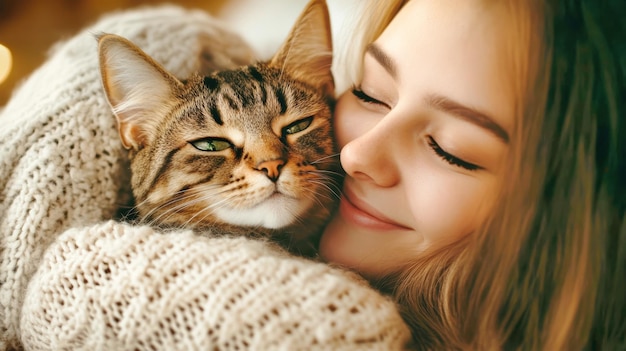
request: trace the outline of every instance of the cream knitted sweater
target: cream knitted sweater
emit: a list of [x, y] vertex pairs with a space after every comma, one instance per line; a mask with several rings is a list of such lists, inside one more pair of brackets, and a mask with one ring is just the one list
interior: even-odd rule
[[204, 62], [222, 67], [251, 58], [249, 48], [207, 14], [169, 6], [141, 9], [110, 15], [78, 35], [56, 46], [46, 63], [23, 83], [0, 114], [0, 350], [19, 348], [31, 350], [110, 350], [279, 349], [283, 350], [316, 349], [402, 349], [410, 334], [391, 301], [349, 274], [322, 264], [292, 257], [267, 243], [240, 238], [198, 237], [189, 232], [161, 234], [148, 227], [137, 227], [112, 221], [117, 208], [127, 200], [128, 177], [124, 151], [119, 143], [114, 119], [104, 98], [99, 79], [95, 34], [102, 32], [117, 33], [135, 42], [175, 74], [184, 78]]

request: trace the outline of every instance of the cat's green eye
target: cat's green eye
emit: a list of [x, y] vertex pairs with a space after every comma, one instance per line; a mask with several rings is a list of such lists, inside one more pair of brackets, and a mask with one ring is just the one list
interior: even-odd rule
[[313, 118], [314, 117], [308, 117], [294, 122], [283, 128], [283, 135], [288, 135], [297, 133], [302, 131], [308, 128], [312, 122]]
[[201, 151], [206, 151], [210, 152], [221, 151], [230, 148], [231, 146], [230, 142], [226, 141], [227, 140], [207, 138], [206, 139], [202, 139], [190, 142], [197, 149]]

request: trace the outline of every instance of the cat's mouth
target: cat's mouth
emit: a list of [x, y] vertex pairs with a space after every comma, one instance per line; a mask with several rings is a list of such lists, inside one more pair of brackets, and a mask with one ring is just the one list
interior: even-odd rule
[[279, 190], [276, 190], [268, 196], [263, 200], [256, 205], [255, 205], [250, 209], [259, 208], [270, 207], [278, 211], [291, 211], [292, 206], [300, 206], [294, 204], [293, 201], [299, 201], [295, 197], [285, 194]]
[[263, 201], [259, 201], [258, 205], [259, 205], [266, 201], [276, 199], [282, 197], [292, 199], [297, 199], [300, 197], [287, 187], [282, 183], [278, 182], [272, 186], [274, 188], [266, 189], [265, 193], [268, 194]]
[[277, 188], [273, 193], [269, 195], [265, 201], [269, 200], [274, 199], [285, 196], [286, 197], [291, 197], [281, 192], [280, 192]]

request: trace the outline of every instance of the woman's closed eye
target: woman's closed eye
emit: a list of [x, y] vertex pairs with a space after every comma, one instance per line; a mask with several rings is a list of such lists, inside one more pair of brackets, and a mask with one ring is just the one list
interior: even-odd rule
[[428, 144], [433, 151], [441, 158], [448, 163], [454, 166], [460, 167], [467, 170], [472, 171], [483, 169], [483, 167], [470, 163], [459, 158], [447, 152], [441, 148], [432, 136], [427, 136]]
[[388, 109], [392, 109], [391, 108], [388, 104], [370, 96], [358, 87], [354, 86], [352, 89], [352, 94], [358, 99], [363, 102], [367, 104], [377, 105]]

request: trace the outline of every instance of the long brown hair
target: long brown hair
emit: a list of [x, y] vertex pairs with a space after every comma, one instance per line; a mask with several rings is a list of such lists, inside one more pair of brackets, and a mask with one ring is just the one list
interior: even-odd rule
[[[403, 271], [381, 280], [397, 300], [401, 311], [413, 331], [416, 349], [520, 349], [543, 350], [626, 349], [626, 142], [626, 127], [622, 99], [626, 99], [626, 43], [623, 39], [626, 29], [621, 18], [626, 9], [616, 1], [511, 1], [506, 3], [519, 22], [519, 37], [525, 50], [516, 53], [519, 102], [515, 132], [511, 141], [509, 163], [499, 205], [483, 228], [454, 244], [429, 252], [409, 263]], [[363, 47], [377, 37], [406, 1], [377, 1], [366, 10], [357, 42]], [[352, 79], [358, 79], [361, 57], [363, 50], [354, 50]]]

